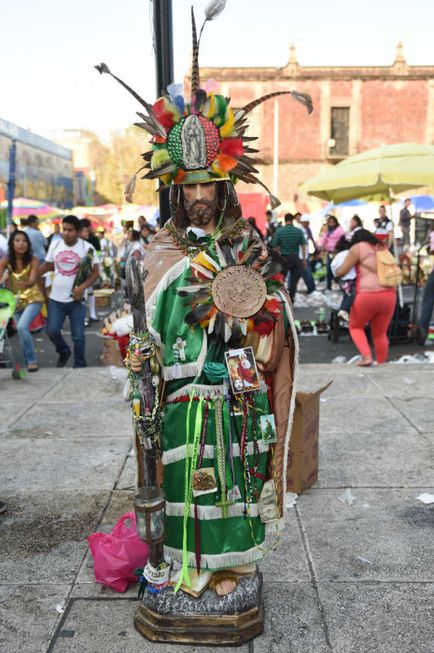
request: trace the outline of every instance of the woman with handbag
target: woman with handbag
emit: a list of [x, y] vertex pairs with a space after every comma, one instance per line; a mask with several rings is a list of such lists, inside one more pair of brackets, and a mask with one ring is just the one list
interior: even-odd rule
[[0, 279], [7, 268], [9, 276], [8, 283], [9, 288], [15, 294], [17, 301], [14, 317], [23, 356], [28, 372], [35, 372], [39, 369], [35, 350], [30, 329], [30, 325], [39, 314], [44, 302], [44, 297], [38, 285], [38, 272], [39, 262], [37, 257], [32, 254], [31, 244], [28, 235], [23, 231], [17, 230], [11, 235], [8, 245], [8, 255], [0, 260]]
[[[361, 360], [357, 364], [363, 367], [371, 366], [373, 362], [371, 351], [365, 332], [365, 327], [369, 322], [371, 330], [378, 365], [387, 361], [389, 343], [387, 332], [394, 313], [396, 301], [396, 287], [399, 283], [400, 276], [398, 266], [385, 245], [381, 244], [373, 234], [365, 229], [359, 229], [353, 235], [350, 249], [343, 263], [336, 271], [336, 276], [341, 277], [345, 276], [352, 267], [356, 267], [356, 296], [350, 314], [349, 330], [351, 337], [361, 356]], [[389, 279], [384, 269], [389, 265], [392, 273]]]

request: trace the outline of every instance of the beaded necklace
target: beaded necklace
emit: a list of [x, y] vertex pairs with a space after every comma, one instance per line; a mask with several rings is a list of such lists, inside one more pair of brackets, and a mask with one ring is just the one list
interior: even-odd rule
[[203, 251], [207, 250], [215, 240], [235, 236], [242, 232], [243, 228], [245, 227], [243, 218], [240, 218], [237, 222], [221, 230], [216, 230], [209, 240], [208, 237], [205, 242], [201, 243], [192, 241], [180, 230], [174, 225], [172, 220], [168, 221], [165, 226], [174, 241], [176, 246], [187, 256], [193, 258]]

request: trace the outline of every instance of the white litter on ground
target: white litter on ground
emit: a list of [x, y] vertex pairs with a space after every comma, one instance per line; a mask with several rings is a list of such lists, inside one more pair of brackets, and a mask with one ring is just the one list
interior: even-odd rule
[[352, 506], [352, 504], [356, 501], [357, 497], [355, 497], [352, 493], [350, 488], [347, 488], [343, 494], [338, 497], [338, 500], [342, 503], [349, 505], [347, 506]]
[[434, 352], [426, 351], [424, 353], [412, 355], [409, 354], [401, 356], [397, 361], [391, 361], [391, 364], [424, 364], [428, 363], [430, 364], [434, 364]]
[[287, 492], [286, 495], [286, 508], [288, 509], [294, 507], [296, 503], [298, 496], [296, 493], [291, 492]]
[[434, 496], [433, 494], [425, 493], [421, 493], [416, 499], [427, 505], [433, 504], [434, 502]]
[[347, 360], [345, 356], [340, 355], [336, 357], [332, 360], [333, 365], [334, 364], [343, 364], [347, 362]]

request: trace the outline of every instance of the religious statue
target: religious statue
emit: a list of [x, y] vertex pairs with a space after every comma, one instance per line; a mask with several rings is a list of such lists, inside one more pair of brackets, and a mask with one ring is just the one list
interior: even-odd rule
[[[164, 492], [164, 545], [143, 571], [144, 593], [136, 621], [137, 628], [151, 640], [165, 641], [239, 644], [262, 632], [261, 579], [256, 566], [283, 528], [288, 447], [295, 397], [294, 386], [297, 364], [297, 338], [289, 299], [284, 287], [279, 256], [269, 253], [259, 236], [244, 219], [234, 185], [237, 179], [259, 183], [249, 154], [251, 137], [245, 136], [247, 113], [271, 96], [289, 93], [312, 111], [310, 96], [285, 90], [262, 97], [235, 111], [227, 97], [200, 88], [196, 30], [193, 12], [193, 60], [191, 78], [191, 97], [188, 101], [173, 88], [151, 106], [116, 77], [147, 110], [138, 126], [151, 133], [152, 149], [142, 155], [150, 170], [144, 178], [161, 178], [170, 188], [171, 218], [150, 242], [144, 261], [147, 333], [132, 335], [128, 365], [132, 376], [141, 374], [151, 355], [155, 371], [148, 374], [155, 390], [146, 413], [150, 417], [158, 398], [161, 429], [156, 443], [154, 427], [144, 441], [161, 453], [157, 478]], [[225, 2], [213, 0], [207, 9], [205, 22], [219, 14]], [[98, 65], [98, 71], [112, 74], [105, 63]], [[279, 202], [270, 194], [272, 208]]]

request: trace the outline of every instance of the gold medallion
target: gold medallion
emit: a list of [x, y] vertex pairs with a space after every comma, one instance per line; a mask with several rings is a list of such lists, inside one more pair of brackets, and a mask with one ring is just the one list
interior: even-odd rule
[[219, 272], [215, 278], [212, 285], [212, 293], [215, 305], [222, 312], [228, 315], [241, 318], [246, 318], [255, 315], [262, 307], [266, 299], [267, 293], [266, 284], [260, 273], [249, 267], [242, 265], [236, 265], [225, 268]]

